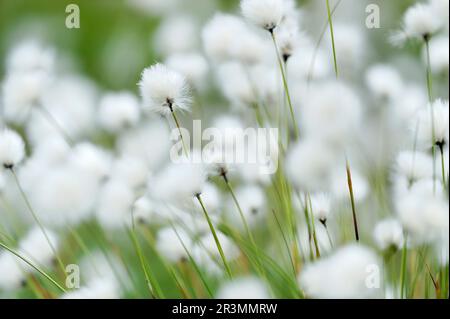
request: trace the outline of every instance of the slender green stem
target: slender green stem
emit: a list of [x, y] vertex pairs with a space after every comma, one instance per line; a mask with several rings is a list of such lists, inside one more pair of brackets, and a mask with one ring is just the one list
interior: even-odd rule
[[405, 238], [402, 251], [401, 271], [400, 278], [400, 296], [402, 300], [406, 294], [406, 273], [407, 253], [407, 243], [406, 236]]
[[285, 94], [289, 107], [291, 116], [293, 123], [295, 132], [297, 139], [299, 136], [299, 129], [297, 124], [294, 110], [292, 102], [288, 85], [287, 79], [284, 68], [282, 59], [281, 59], [279, 51], [278, 46], [274, 32], [272, 32], [274, 31], [270, 32], [272, 38], [276, 53], [279, 67], [282, 78]]
[[333, 55], [334, 68], [335, 72], [336, 78], [338, 78], [338, 67], [337, 60], [335, 43], [334, 32], [333, 24], [332, 19], [331, 11], [329, 1], [330, 0], [326, 0], [327, 11], [329, 28], [330, 30], [331, 39]]
[[433, 165], [433, 191], [436, 192], [436, 178], [437, 174], [436, 161], [436, 150], [435, 127], [435, 120], [433, 103], [432, 90], [433, 92], [432, 85], [432, 76], [430, 58], [430, 49], [429, 44], [430, 36], [424, 36], [424, 40], [426, 49], [426, 76], [427, 90], [430, 110], [431, 128], [432, 147]]
[[442, 180], [443, 188], [446, 189], [447, 189], [446, 171], [445, 168], [445, 157], [442, 145], [439, 145], [439, 148], [441, 160], [441, 168]]
[[33, 218], [43, 234], [56, 259], [57, 259], [59, 265], [63, 273], [65, 273], [65, 268], [64, 264], [59, 256], [46, 231], [43, 225], [40, 221], [31, 204], [28, 198], [28, 197], [22, 187], [14, 168], [10, 168], [9, 170], [14, 178], [15, 182], [24, 201]]
[[185, 152], [186, 157], [188, 157], [188, 150], [185, 143], [181, 129], [181, 127], [177, 117], [173, 109], [171, 107], [171, 114], [179, 132], [180, 138], [182, 143], [184, 154]]
[[348, 159], [346, 159], [346, 165], [347, 179], [349, 192], [352, 211], [353, 222], [356, 241], [359, 241], [359, 234], [357, 217], [356, 206], [354, 196], [352, 177], [350, 165]]
[[49, 275], [31, 262], [29, 261], [14, 250], [1, 242], [0, 241], [0, 246], [16, 256], [33, 268], [48, 280], [60, 290], [61, 290], [63, 293], [67, 291], [59, 284]]
[[230, 278], [232, 278], [232, 273], [228, 263], [226, 259], [225, 255], [218, 237], [214, 226], [205, 207], [200, 194], [197, 194], [196, 197], [201, 206], [206, 219], [208, 223], [210, 229], [215, 241], [218, 250], [225, 268], [227, 273]]
[[309, 205], [309, 209], [311, 213], [311, 222], [313, 239], [317, 258], [320, 258], [320, 251], [317, 238], [315, 224], [315, 219], [310, 195], [308, 193], [308, 203], [305, 204]]

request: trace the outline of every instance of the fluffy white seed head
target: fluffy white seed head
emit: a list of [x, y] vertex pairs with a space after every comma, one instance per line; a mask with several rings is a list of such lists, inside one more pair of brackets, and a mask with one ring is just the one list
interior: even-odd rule
[[21, 137], [15, 132], [6, 128], [0, 133], [0, 164], [3, 168], [10, 169], [20, 163], [23, 159], [25, 154], [24, 143]]
[[42, 71], [51, 72], [53, 68], [55, 60], [55, 51], [51, 48], [43, 46], [42, 44], [35, 40], [30, 39], [19, 43], [8, 53], [6, 60], [6, 65], [8, 72], [24, 72], [40, 70]]
[[266, 30], [271, 32], [280, 24], [283, 17], [284, 11], [284, 0], [241, 0], [241, 9], [243, 16], [247, 19], [252, 23]]
[[[59, 244], [59, 239], [56, 233], [48, 229], [44, 229], [45, 235], [40, 227], [35, 226], [27, 233], [25, 237], [21, 239], [18, 250], [21, 256], [25, 257], [29, 261], [40, 267], [51, 267], [53, 262], [56, 257], [52, 248], [52, 247], [57, 251]], [[36, 271], [27, 264], [23, 262], [22, 265], [26, 271]], [[51, 247], [48, 241], [50, 241]]]
[[417, 134], [419, 146], [427, 150], [432, 148], [433, 144], [445, 148], [449, 145], [449, 104], [448, 100], [444, 100], [438, 99], [431, 104], [433, 105], [428, 105], [419, 112], [417, 120], [418, 130]]
[[185, 76], [190, 85], [194, 86], [198, 91], [206, 87], [207, 87], [207, 78], [209, 66], [207, 61], [201, 54], [195, 53], [177, 53], [169, 56], [165, 62], [166, 65], [171, 69]]
[[142, 98], [143, 98], [144, 106], [155, 112], [163, 115], [167, 115], [176, 110], [189, 110], [190, 104], [190, 100], [189, 89], [185, 77], [178, 73], [171, 70], [162, 64], [156, 64], [143, 71], [139, 86]]
[[403, 229], [401, 223], [397, 220], [393, 218], [389, 218], [378, 222], [375, 227], [373, 235], [375, 242], [380, 250], [386, 250], [391, 248], [396, 249], [400, 249], [403, 245], [404, 238], [403, 233]]
[[435, 13], [433, 10], [433, 7], [428, 4], [418, 3], [408, 9], [405, 14], [403, 18], [404, 31], [408, 37], [419, 38], [429, 37], [439, 30], [442, 26], [442, 21], [436, 18]]
[[366, 83], [369, 89], [374, 95], [376, 97], [381, 99], [390, 101], [398, 97], [402, 93], [403, 89], [403, 82], [399, 74], [393, 67], [386, 65], [378, 64], [380, 65], [375, 65], [369, 68], [366, 73]]
[[338, 299], [349, 298], [363, 298], [380, 297], [381, 289], [368, 284], [381, 285], [381, 278], [375, 279], [375, 282], [368, 282], [368, 271], [377, 271], [381, 277], [381, 264], [377, 255], [370, 249], [359, 245], [353, 244], [338, 249], [333, 255], [319, 260], [306, 266], [300, 274], [299, 279], [300, 286], [309, 297], [325, 299], [334, 298]]
[[139, 121], [140, 113], [140, 107], [138, 99], [133, 94], [126, 92], [120, 92], [116, 93], [108, 93], [104, 95], [100, 102], [98, 118], [101, 126], [110, 132], [116, 133], [127, 127], [135, 125]]
[[192, 246], [192, 240], [187, 232], [180, 228], [173, 229], [172, 227], [166, 227], [158, 231], [156, 242], [156, 247], [160, 254], [164, 257], [169, 261], [173, 263], [177, 263], [183, 261], [187, 261], [189, 257], [188, 252], [190, 253]]

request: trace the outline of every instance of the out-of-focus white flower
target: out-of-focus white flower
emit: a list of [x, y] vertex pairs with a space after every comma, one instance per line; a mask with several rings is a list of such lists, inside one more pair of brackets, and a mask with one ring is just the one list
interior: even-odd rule
[[288, 154], [286, 161], [286, 172], [296, 187], [304, 190], [315, 191], [322, 191], [328, 187], [330, 179], [331, 167], [333, 164], [335, 156], [328, 146], [319, 140], [309, 138], [295, 144]]
[[[433, 196], [433, 189], [431, 185], [431, 190], [424, 192], [421, 187], [413, 187], [408, 194], [403, 194], [396, 199], [396, 209], [398, 217], [404, 228], [415, 242], [429, 242], [434, 240], [441, 234], [449, 229], [449, 208], [448, 201], [445, 196], [436, 191], [436, 195]], [[420, 184], [418, 182], [415, 186]], [[432, 180], [430, 184], [432, 185]]]
[[399, 249], [403, 246], [404, 238], [403, 233], [403, 229], [401, 223], [397, 220], [393, 218], [389, 218], [381, 221], [376, 224], [373, 235], [375, 242], [380, 250], [386, 250], [390, 248]]
[[132, 94], [128, 92], [121, 92], [117, 93], [109, 93], [104, 95], [100, 102], [98, 115], [101, 126], [107, 130], [115, 133], [127, 127], [135, 125], [139, 121], [140, 113], [140, 107], [138, 99]]
[[366, 41], [367, 37], [364, 33], [365, 29], [360, 26], [355, 24], [335, 23], [334, 28], [335, 43], [340, 44], [336, 46], [336, 53], [339, 65], [340, 71], [353, 71], [363, 65], [365, 55], [369, 50]]
[[377, 97], [381, 99], [386, 99], [390, 101], [396, 98], [402, 93], [403, 89], [403, 82], [399, 74], [393, 67], [386, 65], [379, 64], [371, 67], [367, 70], [366, 75], [366, 83], [371, 92]]
[[188, 82], [194, 87], [201, 90], [207, 86], [207, 76], [209, 67], [208, 63], [204, 57], [200, 54], [196, 53], [176, 53], [169, 56], [165, 62], [166, 65], [171, 69], [185, 76]]
[[[246, 185], [248, 186], [243, 186], [236, 189], [236, 196], [247, 224], [251, 228], [257, 226], [259, 222], [263, 221], [267, 213], [266, 206], [266, 198], [262, 189], [255, 185]], [[242, 230], [245, 230], [242, 218], [234, 202], [230, 198], [228, 205], [228, 211], [224, 217], [233, 226]]]
[[9, 252], [5, 251], [0, 251], [0, 291], [9, 291], [14, 290], [20, 288], [21, 284], [25, 282], [25, 274], [24, 269], [20, 267], [20, 259]]
[[271, 32], [280, 24], [283, 17], [284, 11], [284, 0], [241, 0], [241, 9], [243, 16], [247, 19], [252, 23], [262, 28]]
[[[449, 71], [449, 39], [448, 35], [443, 36], [433, 37], [430, 41], [430, 66], [433, 73], [444, 73]], [[426, 59], [426, 54], [424, 54], [424, 59]]]
[[301, 273], [299, 279], [300, 287], [303, 288], [308, 297], [327, 299], [332, 298], [342, 299], [347, 298], [364, 298], [381, 297], [381, 265], [378, 256], [368, 248], [356, 244], [352, 244], [339, 249], [331, 256], [321, 259], [314, 263], [307, 265]]
[[170, 163], [165, 169], [155, 176], [149, 178], [148, 184], [149, 194], [156, 200], [169, 203], [178, 204], [190, 201], [193, 197], [202, 193], [206, 180], [206, 172], [202, 164], [184, 163]]
[[240, 277], [242, 278], [237, 278], [232, 281], [222, 285], [217, 293], [216, 298], [219, 299], [270, 299], [270, 294], [269, 289], [265, 283], [261, 280], [255, 277]]
[[25, 155], [24, 143], [21, 137], [14, 131], [5, 128], [0, 134], [0, 164], [3, 168], [7, 169], [11, 169], [22, 161]]
[[433, 174], [432, 162], [432, 158], [428, 155], [424, 153], [416, 151], [417, 152], [409, 151], [402, 151], [397, 156], [395, 167], [395, 171], [398, 177], [404, 178], [409, 185], [413, 184], [418, 181], [426, 179], [432, 178]]
[[313, 213], [314, 217], [323, 223], [326, 223], [331, 213], [331, 199], [329, 195], [325, 193], [315, 193], [310, 196], [312, 213]]
[[135, 157], [144, 161], [150, 171], [158, 169], [167, 158], [168, 158], [171, 145], [170, 140], [170, 135], [166, 125], [160, 121], [153, 121], [144, 123], [138, 127], [123, 133], [118, 137], [117, 144], [117, 148], [122, 156]]
[[[334, 168], [331, 179], [331, 183], [330, 187], [334, 198], [340, 200], [347, 200], [349, 195], [348, 182], [345, 166], [339, 166]], [[354, 198], [356, 202], [363, 201], [367, 196], [369, 192], [370, 188], [369, 182], [366, 177], [361, 174], [358, 169], [352, 167], [351, 169]]]
[[[418, 117], [418, 130], [417, 134], [419, 145], [426, 149], [431, 149], [433, 143], [438, 146], [445, 147], [449, 145], [449, 104], [448, 100], [444, 101], [445, 100], [438, 99], [431, 104], [433, 105], [428, 105], [419, 112]], [[431, 113], [430, 106], [432, 108], [433, 116]]]
[[[222, 206], [221, 199], [221, 194], [217, 187], [213, 185], [215, 184], [210, 183], [206, 183], [203, 189], [201, 198], [208, 210], [209, 215], [210, 214], [218, 214]], [[194, 203], [194, 204], [198, 211], [202, 211], [202, 210], [201, 206], [197, 200], [198, 199], [192, 199]]]
[[155, 32], [152, 43], [152, 50], [156, 50], [161, 56], [165, 56], [177, 53], [188, 52], [192, 51], [196, 49], [199, 41], [198, 36], [198, 27], [194, 18], [188, 15], [180, 14], [174, 14], [164, 19], [162, 23]]
[[138, 157], [128, 156], [125, 155], [115, 160], [112, 166], [111, 178], [123, 181], [133, 188], [143, 186], [148, 178], [148, 173], [149, 173], [144, 161]]
[[[298, 226], [297, 237], [298, 237], [299, 249], [303, 256], [311, 256], [316, 254], [314, 239], [310, 237], [310, 235], [306, 226], [306, 221]], [[323, 224], [319, 223], [315, 223], [315, 234], [320, 254], [325, 255], [331, 252], [333, 248], [331, 240], [333, 240], [331, 234]]]
[[218, 75], [217, 82], [226, 98], [236, 105], [249, 107], [253, 105], [257, 100], [256, 92], [251, 82], [250, 75], [243, 65], [237, 62], [228, 62], [221, 65], [218, 70]]
[[[57, 251], [59, 244], [59, 239], [57, 234], [48, 229], [44, 229], [45, 235], [40, 227], [35, 226], [27, 233], [25, 237], [20, 240], [18, 251], [20, 255], [38, 267], [51, 267], [53, 262], [56, 257], [54, 254], [53, 248]], [[26, 271], [34, 272], [35, 270], [26, 263], [22, 261], [22, 265]], [[48, 243], [50, 242], [52, 246]]]
[[330, 83], [319, 84], [311, 89], [311, 93], [305, 98], [305, 102], [301, 114], [300, 121], [304, 134], [318, 138], [322, 138], [331, 143], [340, 145], [346, 143], [353, 138], [361, 122], [361, 103], [359, 98], [351, 88], [341, 83]]
[[119, 229], [131, 225], [132, 217], [132, 209], [135, 199], [135, 195], [132, 188], [127, 184], [119, 180], [111, 180], [105, 184], [100, 192], [97, 209], [95, 214], [101, 225], [108, 229]]
[[171, 70], [162, 64], [157, 64], [145, 69], [142, 74], [141, 80], [139, 84], [140, 91], [144, 101], [144, 107], [148, 107], [153, 111], [163, 115], [167, 115], [176, 110], [189, 110], [190, 104], [190, 100], [189, 89], [185, 77], [178, 73]]
[[6, 120], [13, 123], [21, 124], [28, 119], [31, 109], [41, 104], [41, 100], [43, 95], [49, 87], [50, 79], [47, 72], [36, 70], [37, 71], [23, 72], [15, 72], [8, 74], [2, 85], [3, 113]]
[[443, 23], [440, 19], [436, 19], [435, 13], [432, 6], [428, 4], [418, 3], [408, 9], [403, 18], [403, 27], [407, 37], [418, 38], [422, 38], [431, 36], [441, 28]]
[[112, 158], [111, 154], [107, 151], [92, 143], [84, 142], [76, 145], [72, 150], [68, 157], [68, 162], [78, 168], [96, 178], [100, 180], [106, 177], [110, 174], [112, 163]]
[[449, 1], [445, 0], [430, 0], [428, 1], [435, 15], [440, 21], [447, 30], [448, 32], [449, 22]]
[[192, 240], [187, 232], [180, 228], [174, 229], [171, 227], [166, 227], [158, 231], [156, 242], [156, 247], [160, 254], [169, 260], [170, 262], [175, 263], [188, 260], [188, 252], [189, 254], [192, 246]]
[[318, 79], [322, 79], [329, 75], [331, 71], [331, 66], [328, 62], [326, 54], [322, 48], [318, 48], [317, 51], [312, 44], [302, 44], [291, 56], [288, 61], [288, 66], [289, 72], [288, 76], [294, 80], [302, 81], [308, 78], [310, 78], [314, 80]]
[[60, 299], [120, 299], [121, 293], [117, 286], [116, 282], [108, 278], [104, 279], [100, 278], [90, 282], [84, 286], [83, 286], [78, 289], [67, 292], [62, 295]]
[[55, 51], [51, 48], [43, 46], [42, 44], [35, 40], [30, 39], [19, 43], [11, 49], [6, 58], [6, 67], [8, 72], [26, 72], [39, 70], [41, 71], [52, 72], [55, 60]]

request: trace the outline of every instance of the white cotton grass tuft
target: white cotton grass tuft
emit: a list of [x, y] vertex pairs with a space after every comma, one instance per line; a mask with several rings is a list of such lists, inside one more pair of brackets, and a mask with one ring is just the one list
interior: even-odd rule
[[69, 164], [70, 164], [100, 181], [107, 177], [110, 173], [111, 168], [112, 164], [112, 155], [106, 150], [94, 144], [88, 142], [84, 142], [76, 145], [72, 148], [72, 151], [69, 155], [67, 159]]
[[183, 75], [168, 68], [164, 65], [159, 63], [145, 69], [142, 73], [141, 79], [139, 83], [140, 92], [143, 99], [144, 107], [147, 107], [151, 110], [162, 115], [167, 115], [176, 110], [186, 111], [190, 109], [190, 104], [191, 100], [189, 90], [186, 79]]
[[156, 248], [161, 256], [165, 257], [169, 262], [174, 263], [184, 262], [188, 260], [189, 256], [188, 253], [190, 253], [192, 246], [192, 240], [188, 233], [179, 227], [175, 228], [169, 226], [159, 230], [157, 234], [156, 243]]
[[378, 98], [382, 100], [392, 101], [398, 97], [403, 93], [403, 81], [399, 74], [397, 70], [391, 66], [382, 64], [372, 65], [367, 71], [365, 77], [367, 86], [373, 95]]
[[332, 166], [335, 160], [335, 155], [324, 142], [313, 138], [309, 138], [303, 140], [292, 146], [288, 153], [286, 161], [286, 171], [293, 184], [299, 189], [310, 191], [322, 191], [329, 187]]
[[310, 195], [310, 204], [313, 216], [318, 220], [324, 224], [326, 224], [327, 221], [331, 214], [331, 198], [329, 194], [325, 193], [315, 193]]
[[0, 133], [0, 164], [2, 168], [7, 169], [11, 169], [13, 168], [22, 161], [25, 155], [25, 149], [24, 142], [20, 135], [13, 131], [9, 129], [5, 128]]
[[176, 204], [184, 204], [190, 201], [194, 197], [202, 193], [207, 178], [206, 171], [203, 165], [199, 164], [195, 164], [188, 162], [180, 163], [171, 163], [163, 170], [154, 176], [151, 176], [148, 182], [148, 189], [149, 193], [155, 200], [167, 203]]
[[106, 93], [102, 98], [99, 105], [98, 118], [100, 124], [103, 128], [112, 133], [116, 133], [128, 127], [133, 126], [139, 121], [140, 115], [140, 107], [138, 99], [132, 94], [128, 92], [118, 92], [116, 93]]
[[207, 87], [207, 77], [209, 69], [208, 63], [205, 57], [201, 54], [192, 52], [193, 53], [175, 53], [171, 55], [166, 59], [165, 63], [167, 67], [185, 76], [190, 85], [197, 90], [202, 90]]
[[0, 291], [12, 291], [20, 288], [24, 284], [26, 283], [26, 275], [23, 268], [20, 265], [20, 259], [9, 252], [3, 249], [0, 253]]
[[[444, 74], [449, 71], [449, 39], [448, 35], [442, 35], [434, 37], [430, 40], [430, 66], [433, 73], [438, 74]], [[426, 61], [426, 52], [424, 52], [423, 55], [424, 60]]]
[[[381, 275], [381, 264], [378, 256], [369, 248], [356, 244], [352, 244], [338, 249], [331, 255], [305, 266], [299, 277], [299, 282], [300, 286], [308, 297], [324, 299], [367, 298], [373, 298], [382, 297], [382, 290], [380, 286], [382, 281]], [[374, 273], [374, 277], [369, 277], [370, 272]]]
[[[333, 251], [333, 234], [321, 223], [315, 223], [315, 234], [320, 254], [323, 256], [327, 255]], [[303, 220], [303, 223], [299, 223], [297, 230], [297, 235], [299, 246], [300, 253], [304, 256], [313, 256], [317, 253], [314, 244], [313, 239], [311, 238], [306, 225], [306, 221]], [[302, 216], [298, 218], [304, 218], [304, 215]]]
[[408, 37], [415, 38], [419, 38], [430, 37], [439, 30], [442, 26], [442, 21], [436, 18], [433, 8], [430, 4], [417, 3], [409, 8], [405, 13], [403, 20], [403, 27], [405, 32]]
[[[404, 182], [405, 186], [410, 186], [415, 183], [419, 181], [430, 179], [432, 178], [433, 174], [432, 157], [425, 153], [418, 151], [401, 151], [397, 156], [394, 168], [394, 170], [397, 179], [396, 182]], [[402, 184], [397, 185], [402, 187]]]
[[230, 282], [223, 284], [219, 289], [216, 295], [216, 299], [271, 299], [270, 291], [265, 282], [260, 279], [256, 277], [239, 277]]
[[8, 121], [17, 124], [22, 124], [29, 118], [31, 110], [39, 105], [44, 94], [49, 88], [50, 82], [50, 78], [47, 72], [36, 70], [37, 71], [23, 72], [15, 72], [8, 74], [2, 84], [2, 102], [4, 118]]
[[[238, 201], [246, 222], [249, 228], [255, 228], [263, 222], [267, 214], [266, 200], [266, 196], [263, 190], [258, 185], [245, 185], [237, 188], [235, 191], [236, 197]], [[239, 211], [236, 207], [235, 202], [230, 198], [228, 205], [228, 212], [224, 216], [225, 220], [233, 227], [241, 230], [245, 230], [245, 226]]]
[[[432, 148], [433, 144], [437, 146], [445, 148], [449, 145], [449, 101], [439, 99], [421, 109], [417, 116], [418, 129], [417, 133], [418, 141], [418, 145], [427, 151]], [[433, 116], [431, 113], [430, 108], [432, 108]]]
[[[208, 182], [204, 185], [201, 198], [204, 204], [207, 208], [209, 214], [214, 215], [219, 214], [222, 207], [222, 195], [218, 188], [213, 184]], [[202, 208], [200, 204], [197, 199], [193, 198], [193, 202], [198, 212], [202, 212]]]
[[117, 287], [115, 281], [108, 279], [98, 279], [92, 281], [85, 285], [77, 289], [65, 293], [59, 298], [64, 299], [119, 299], [121, 296], [120, 292]]
[[10, 50], [6, 58], [6, 68], [8, 72], [26, 72], [39, 70], [49, 72], [53, 71], [55, 60], [55, 50], [49, 47], [47, 47], [35, 39], [26, 39], [28, 40], [21, 41]]
[[247, 19], [252, 23], [268, 31], [273, 32], [281, 22], [284, 12], [284, 0], [241, 0], [241, 9], [243, 16]]
[[132, 224], [132, 210], [136, 195], [134, 193], [133, 189], [126, 183], [120, 180], [109, 180], [102, 188], [99, 194], [97, 208], [95, 212], [95, 215], [100, 224], [106, 229], [123, 229]]
[[132, 156], [127, 156], [125, 155], [115, 159], [112, 165], [112, 170], [110, 174], [111, 179], [115, 179], [120, 180], [126, 183], [133, 188], [139, 188], [145, 185], [145, 183], [147, 180], [149, 172], [144, 160], [138, 157]]
[[377, 246], [380, 250], [385, 251], [389, 249], [397, 250], [402, 248], [404, 240], [403, 229], [401, 223], [397, 219], [393, 218], [388, 218], [378, 222], [375, 227], [373, 234], [374, 239]]

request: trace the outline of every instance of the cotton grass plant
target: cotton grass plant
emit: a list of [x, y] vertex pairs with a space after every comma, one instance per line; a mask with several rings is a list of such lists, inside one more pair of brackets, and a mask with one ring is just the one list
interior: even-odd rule
[[[292, 0], [243, 0], [231, 10], [222, 13], [214, 4], [207, 16], [185, 7], [182, 1], [127, 1], [131, 8], [140, 8], [142, 14], [161, 14], [161, 20], [150, 41], [152, 50], [159, 54], [158, 61], [135, 73], [138, 84], [130, 88], [101, 89], [101, 85], [58, 63], [71, 57], [33, 38], [12, 45], [4, 62], [6, 72], [2, 82], [0, 130], [0, 297], [87, 299], [104, 298], [295, 298], [449, 298], [448, 202], [449, 158], [448, 85], [441, 89], [439, 72], [448, 80], [448, 61], [441, 52], [448, 41], [448, 13], [442, 13], [448, 1], [436, 0], [420, 1], [405, 10], [399, 30], [378, 39], [396, 59], [390, 59], [377, 50], [378, 43], [367, 43], [365, 26], [340, 15], [341, 2], [325, 1], [318, 6], [299, 6]], [[211, 141], [191, 139], [191, 123], [198, 119], [222, 138]], [[266, 129], [276, 127], [279, 136], [261, 138], [245, 136], [245, 129]], [[312, 32], [308, 15], [322, 23], [319, 33]], [[253, 163], [248, 160], [262, 155], [265, 161]], [[241, 154], [247, 161], [236, 160]]]

